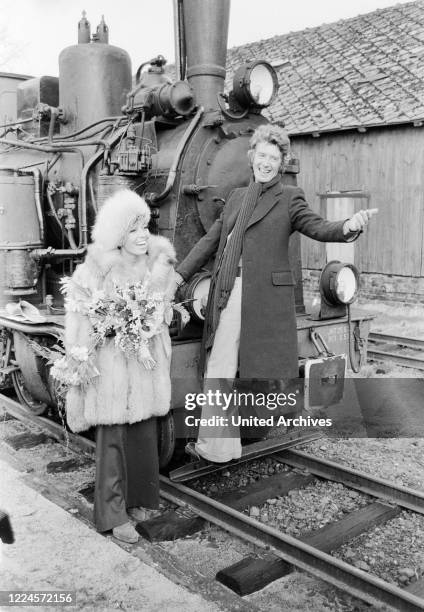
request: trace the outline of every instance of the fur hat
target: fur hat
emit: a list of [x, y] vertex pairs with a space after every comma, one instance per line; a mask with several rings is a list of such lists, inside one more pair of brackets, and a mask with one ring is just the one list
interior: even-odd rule
[[141, 220], [147, 224], [150, 219], [150, 210], [145, 200], [132, 191], [127, 189], [123, 189], [115, 193], [108, 198], [98, 212], [95, 224], [92, 231], [92, 238], [96, 245], [105, 251], [110, 251], [122, 246], [130, 229], [136, 221]]

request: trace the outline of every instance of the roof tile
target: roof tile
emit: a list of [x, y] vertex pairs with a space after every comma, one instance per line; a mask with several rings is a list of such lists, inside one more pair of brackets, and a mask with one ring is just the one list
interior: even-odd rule
[[330, 24], [278, 36], [229, 49], [227, 61], [227, 85], [231, 86], [232, 76], [238, 65], [247, 60], [260, 57], [275, 62], [280, 85], [278, 96], [266, 113], [274, 121], [284, 122], [291, 133], [308, 133], [328, 130], [353, 128], [424, 119], [424, 0], [417, 0]]

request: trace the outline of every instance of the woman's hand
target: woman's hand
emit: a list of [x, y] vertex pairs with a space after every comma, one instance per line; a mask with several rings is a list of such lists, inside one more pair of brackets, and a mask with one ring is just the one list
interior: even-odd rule
[[141, 362], [145, 369], [149, 370], [153, 370], [156, 366], [156, 361], [151, 357], [147, 359], [142, 359]]
[[137, 357], [139, 362], [143, 365], [145, 369], [149, 370], [153, 370], [156, 366], [156, 362], [153, 358], [147, 345], [143, 344], [139, 348]]
[[174, 290], [174, 294], [176, 293], [181, 286], [185, 283], [185, 279], [182, 276], [182, 275], [177, 272], [175, 272], [174, 277], [174, 284], [175, 282]]

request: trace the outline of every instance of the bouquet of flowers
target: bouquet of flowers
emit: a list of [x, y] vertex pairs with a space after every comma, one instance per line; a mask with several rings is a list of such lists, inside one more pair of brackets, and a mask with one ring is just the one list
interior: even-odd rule
[[123, 287], [115, 287], [112, 295], [107, 295], [102, 291], [95, 292], [88, 306], [87, 313], [93, 325], [96, 345], [102, 343], [109, 337], [114, 337], [115, 345], [123, 351], [126, 355], [136, 357], [148, 369], [152, 369], [156, 364], [150, 352], [149, 340], [160, 332], [164, 323], [169, 320], [169, 310], [172, 315], [172, 305], [161, 292], [151, 291], [146, 284], [139, 282], [134, 284], [128, 284]]
[[155, 291], [146, 284], [140, 282], [120, 287], [116, 285], [110, 295], [103, 290], [93, 290], [80, 284], [72, 278], [63, 278], [62, 283], [62, 291], [66, 296], [66, 309], [70, 312], [79, 313], [88, 316], [93, 326], [94, 332], [91, 338], [90, 346], [74, 346], [64, 354], [64, 349], [56, 346], [54, 351], [49, 351], [49, 362], [53, 364], [51, 374], [60, 384], [61, 388], [66, 391], [70, 386], [85, 386], [100, 374], [95, 364], [95, 351], [98, 346], [113, 338], [115, 345], [127, 355], [135, 357], [148, 369], [153, 369], [156, 363], [151, 354], [149, 344], [150, 339], [161, 331], [163, 324], [170, 325], [174, 308], [181, 314], [184, 325], [190, 317], [182, 304], [175, 304], [165, 297], [163, 292]]

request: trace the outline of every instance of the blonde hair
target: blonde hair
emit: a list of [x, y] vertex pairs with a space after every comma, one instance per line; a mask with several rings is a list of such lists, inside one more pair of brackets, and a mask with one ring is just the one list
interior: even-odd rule
[[125, 241], [128, 233], [135, 223], [140, 222], [147, 224], [150, 220], [150, 209], [144, 199], [131, 190], [125, 189], [116, 192], [108, 198], [98, 212], [95, 224], [92, 230], [92, 240], [105, 251], [109, 251], [121, 247]]
[[289, 153], [290, 146], [290, 142], [288, 134], [286, 130], [274, 124], [266, 124], [258, 127], [254, 132], [249, 143], [250, 147], [247, 154], [251, 165], [252, 163], [255, 150], [258, 144], [262, 142], [275, 145], [278, 147], [282, 157], [282, 166]]

